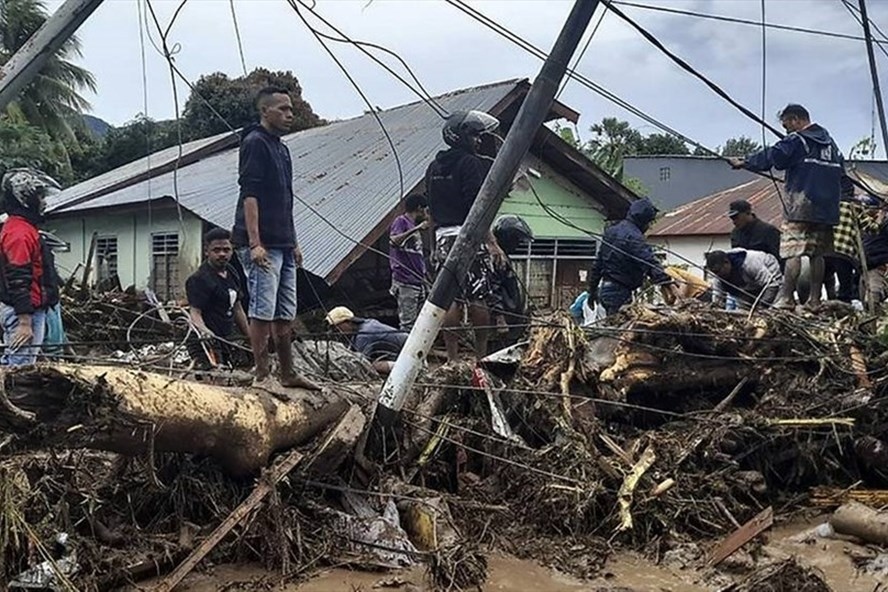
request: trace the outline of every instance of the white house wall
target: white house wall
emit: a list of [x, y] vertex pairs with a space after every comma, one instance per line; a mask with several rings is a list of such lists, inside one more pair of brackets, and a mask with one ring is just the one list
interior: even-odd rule
[[700, 271], [705, 262], [705, 253], [714, 250], [725, 250], [730, 248], [730, 237], [713, 235], [696, 236], [679, 237], [675, 236], [665, 237], [650, 237], [649, 240], [652, 245], [658, 246], [666, 250], [666, 260], [668, 264], [688, 266]]
[[[85, 264], [94, 231], [100, 236], [117, 236], [117, 271], [122, 287], [133, 285], [140, 289], [148, 286], [151, 272], [152, 256], [152, 235], [158, 233], [177, 232], [179, 239], [179, 254], [180, 280], [184, 285], [184, 279], [199, 266], [202, 259], [202, 221], [188, 211], [183, 211], [181, 222], [174, 208], [152, 211], [150, 223], [147, 210], [136, 211], [132, 210], [86, 211], [76, 216], [53, 218], [48, 221], [46, 228], [70, 244], [70, 252], [56, 254], [56, 260], [61, 276], [66, 279], [72, 274], [79, 264]], [[78, 272], [78, 279], [82, 273], [82, 269]], [[95, 280], [95, 272], [91, 277]]]

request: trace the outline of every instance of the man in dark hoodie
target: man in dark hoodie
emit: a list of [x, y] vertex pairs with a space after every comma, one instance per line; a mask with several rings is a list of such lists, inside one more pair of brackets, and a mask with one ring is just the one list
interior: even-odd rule
[[[474, 202], [492, 163], [491, 159], [479, 154], [483, 135], [494, 131], [499, 123], [497, 119], [481, 111], [455, 112], [449, 116], [442, 129], [442, 136], [449, 149], [439, 152], [427, 169], [426, 180], [429, 209], [436, 231], [435, 265], [439, 273]], [[458, 355], [459, 335], [450, 329], [461, 325], [463, 303], [468, 305], [468, 314], [474, 329], [476, 355], [479, 359], [487, 354], [488, 330], [494, 317], [503, 319], [494, 270], [503, 266], [506, 256], [491, 231], [474, 259], [467, 277], [459, 278], [462, 302], [455, 302], [444, 316], [443, 333], [449, 361], [456, 360]]]
[[590, 276], [588, 304], [591, 308], [598, 301], [609, 315], [616, 313], [619, 308], [630, 301], [633, 291], [641, 287], [646, 276], [654, 283], [660, 285], [665, 297], [670, 300], [678, 299], [678, 293], [672, 280], [666, 272], [645, 238], [645, 233], [656, 217], [657, 211], [653, 204], [646, 197], [631, 203], [626, 218], [605, 230]]
[[258, 92], [256, 104], [260, 117], [259, 125], [248, 126], [242, 131], [239, 158], [239, 195], [231, 238], [246, 277], [249, 296], [250, 339], [255, 361], [257, 383], [263, 383], [270, 379], [269, 337], [273, 337], [280, 366], [280, 384], [286, 387], [319, 388], [294, 370], [291, 346], [291, 325], [297, 314], [296, 289], [296, 270], [302, 263], [302, 254], [297, 243], [293, 215], [292, 162], [288, 148], [280, 139], [290, 131], [294, 116], [291, 99], [286, 89], [267, 86]]
[[0, 318], [2, 318], [5, 353], [2, 358], [3, 365], [17, 366], [35, 363], [45, 336], [47, 310], [59, 303], [59, 280], [51, 250], [37, 228], [44, 221], [44, 211], [48, 194], [59, 189], [59, 185], [51, 178], [36, 170], [21, 168], [8, 171], [2, 179], [2, 208], [8, 215], [0, 234]]
[[785, 171], [785, 190], [781, 192], [784, 211], [784, 221], [781, 231], [780, 257], [786, 260], [783, 285], [776, 306], [783, 307], [794, 307], [801, 266], [801, 257], [809, 256], [811, 267], [811, 292], [807, 305], [816, 306], [820, 303], [824, 276], [824, 255], [833, 252], [833, 229], [839, 222], [839, 206], [844, 168], [843, 156], [826, 129], [811, 122], [808, 111], [800, 105], [790, 104], [780, 112], [779, 117], [787, 135], [774, 145], [743, 159], [731, 158], [733, 168], [764, 172], [773, 169]]

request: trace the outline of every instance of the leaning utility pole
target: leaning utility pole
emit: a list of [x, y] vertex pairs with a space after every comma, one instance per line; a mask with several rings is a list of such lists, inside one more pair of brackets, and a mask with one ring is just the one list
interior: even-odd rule
[[537, 132], [544, 121], [572, 56], [598, 4], [599, 0], [576, 0], [549, 56], [546, 60], [523, 103], [500, 151], [497, 155], [453, 246], [411, 331], [380, 394], [377, 409], [378, 419], [384, 424], [389, 423], [400, 412], [442, 324], [444, 315], [453, 302], [482, 241], [486, 236], [522, 160], [527, 153]]
[[859, 0], [859, 6], [866, 45], [870, 70], [873, 84], [873, 90], [880, 122], [883, 144], [883, 148], [888, 155], [888, 124], [886, 124], [886, 120], [876, 61], [873, 48], [873, 41], [870, 28], [870, 22], [867, 15], [865, 0]]
[[102, 2], [102, 0], [66, 0], [27, 41], [0, 69], [0, 111], [4, 110], [33, 79], [51, 56], [65, 43]]

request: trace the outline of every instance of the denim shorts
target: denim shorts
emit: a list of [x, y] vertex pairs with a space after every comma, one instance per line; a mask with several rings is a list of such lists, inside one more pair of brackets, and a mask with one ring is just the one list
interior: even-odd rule
[[247, 313], [248, 318], [264, 321], [291, 321], [295, 319], [297, 311], [296, 290], [296, 267], [293, 249], [267, 249], [267, 258], [270, 264], [266, 269], [253, 263], [249, 247], [238, 247], [237, 254], [245, 274], [249, 296], [249, 305]]
[[[35, 364], [44, 340], [46, 327], [46, 310], [38, 310], [31, 313], [31, 320], [33, 336], [31, 342], [15, 351], [6, 350], [0, 363], [5, 366], [19, 366]], [[2, 319], [4, 345], [11, 343], [19, 324], [18, 317], [12, 307], [5, 304], [0, 304], [0, 319]]]

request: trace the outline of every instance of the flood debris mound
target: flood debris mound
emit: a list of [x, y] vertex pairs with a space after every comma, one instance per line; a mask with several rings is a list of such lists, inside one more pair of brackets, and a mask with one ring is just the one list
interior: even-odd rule
[[722, 590], [722, 592], [785, 592], [791, 590], [795, 592], [832, 592], [832, 588], [826, 583], [822, 575], [815, 569], [803, 566], [794, 559], [789, 558], [782, 561], [762, 567], [739, 583]]
[[[317, 373], [337, 374], [319, 394], [228, 389], [119, 368], [53, 365], [6, 374], [0, 410], [0, 580], [4, 585], [49, 554], [59, 533], [69, 534], [67, 556], [76, 551], [77, 572], [66, 576], [81, 590], [105, 590], [129, 581], [204, 562], [260, 561], [290, 580], [330, 562], [386, 569], [426, 563], [430, 584], [441, 590], [470, 589], [486, 579], [485, 551], [498, 549], [582, 576], [595, 576], [616, 548], [639, 550], [657, 561], [682, 544], [697, 543], [703, 550], [700, 567], [717, 564], [770, 526], [771, 518], [799, 505], [813, 486], [840, 492], [857, 483], [874, 488], [886, 485], [881, 457], [888, 428], [883, 347], [869, 337], [863, 320], [844, 308], [822, 310], [816, 317], [768, 311], [751, 316], [690, 304], [672, 310], [635, 306], [588, 330], [560, 317], [537, 319], [523, 343], [487, 358], [482, 364], [456, 363], [426, 369], [394, 427], [371, 421], [378, 381], [361, 388], [347, 382], [350, 372], [373, 381], [368, 369], [338, 349], [333, 363], [315, 344], [296, 350]], [[786, 562], [758, 570], [731, 590], [828, 590], [820, 577], [800, 564]]]

